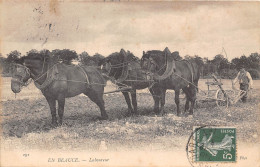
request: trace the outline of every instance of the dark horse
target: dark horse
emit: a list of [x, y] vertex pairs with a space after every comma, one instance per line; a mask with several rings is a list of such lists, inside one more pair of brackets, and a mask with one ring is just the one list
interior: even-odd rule
[[[144, 89], [148, 87], [151, 93], [155, 96], [156, 96], [154, 92], [156, 92], [151, 80], [142, 72], [140, 64], [140, 60], [131, 53], [128, 50], [127, 54], [122, 48], [121, 50], [118, 54], [118, 52], [113, 53], [107, 57], [102, 60], [102, 61], [98, 64], [102, 66], [102, 71], [103, 75], [107, 76], [112, 82], [116, 84], [121, 88], [123, 88], [122, 92], [125, 98], [126, 102], [128, 106], [129, 113], [137, 113], [137, 107], [136, 90], [139, 89]], [[124, 88], [126, 87], [130, 87], [130, 90], [125, 90]], [[130, 91], [131, 96], [131, 100], [130, 98], [129, 93]]]
[[[144, 52], [141, 61], [141, 66], [143, 69], [148, 71], [157, 83], [161, 89], [161, 97], [156, 99], [156, 104], [159, 108], [159, 101], [161, 104], [162, 110], [165, 103], [165, 94], [167, 89], [173, 89], [175, 92], [175, 102], [177, 106], [177, 116], [180, 116], [179, 99], [180, 90], [181, 88], [186, 95], [185, 111], [189, 110], [189, 114], [192, 115], [193, 113], [194, 104], [196, 99], [196, 94], [197, 90], [198, 82], [200, 75], [199, 66], [194, 62], [196, 61], [188, 60], [175, 61], [172, 54], [166, 46], [165, 51], [151, 50], [153, 51]], [[191, 107], [189, 103], [190, 103], [191, 101]]]
[[[73, 97], [82, 93], [88, 96], [91, 100], [97, 104], [101, 111], [101, 119], [107, 119], [108, 116], [105, 110], [103, 96], [105, 81], [100, 72], [96, 69], [92, 67], [72, 65], [68, 65], [61, 63], [55, 63], [51, 57], [47, 55], [43, 56], [37, 53], [35, 53], [21, 58], [19, 64], [15, 65], [14, 71], [11, 83], [11, 88], [14, 93], [20, 93], [22, 86], [26, 86], [26, 84], [31, 77], [33, 79], [36, 87], [39, 88], [45, 97], [49, 105], [51, 111], [52, 119], [52, 124], [55, 126], [62, 124], [62, 119], [64, 111], [65, 98]], [[58, 101], [58, 112], [59, 118], [57, 123], [56, 112], [56, 101]]]

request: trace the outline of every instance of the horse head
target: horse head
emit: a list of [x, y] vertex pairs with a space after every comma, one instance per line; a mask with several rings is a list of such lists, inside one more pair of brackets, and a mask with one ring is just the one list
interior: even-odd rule
[[11, 88], [14, 93], [18, 93], [20, 92], [22, 87], [25, 86], [29, 85], [29, 81], [28, 81], [31, 77], [34, 81], [38, 81], [42, 82], [45, 80], [46, 76], [42, 75], [45, 74], [48, 69], [49, 58], [51, 58], [49, 56], [45, 55], [42, 56], [41, 54], [37, 53], [29, 53], [28, 55], [21, 58], [20, 57], [19, 63], [14, 64], [13, 67], [13, 74], [11, 84]]
[[[163, 80], [169, 77], [173, 72], [175, 68], [175, 62], [168, 47], [167, 47], [163, 50], [165, 51], [148, 51], [147, 53], [143, 52], [143, 55], [141, 61], [141, 67], [142, 69], [152, 73], [155, 80]], [[165, 70], [162, 74], [162, 69], [163, 71], [165, 68]]]
[[11, 84], [11, 88], [14, 93], [19, 93], [21, 90], [23, 86], [27, 86], [29, 84], [29, 80], [31, 77], [30, 69], [25, 66], [21, 64], [14, 64], [12, 67], [12, 75]]
[[102, 75], [103, 73], [106, 77], [106, 75], [110, 77], [118, 78], [121, 74], [124, 66], [126, 66], [125, 61], [127, 57], [127, 54], [124, 49], [121, 49], [121, 51], [119, 53], [117, 52], [111, 54], [107, 57], [100, 61], [99, 66], [101, 66]]
[[141, 59], [141, 63], [140, 64], [142, 69], [149, 72], [155, 73], [157, 69], [159, 66], [156, 62], [156, 61], [153, 57], [151, 53], [151, 51], [148, 51], [146, 54], [145, 51], [143, 51], [143, 55]]

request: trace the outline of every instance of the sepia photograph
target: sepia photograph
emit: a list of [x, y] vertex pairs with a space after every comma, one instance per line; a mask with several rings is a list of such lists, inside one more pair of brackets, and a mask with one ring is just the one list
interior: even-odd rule
[[260, 1], [181, 1], [81, 0], [0, 0], [0, 167], [105, 166], [118, 167], [128, 166], [167, 167], [237, 167], [260, 166], [260, 26]]

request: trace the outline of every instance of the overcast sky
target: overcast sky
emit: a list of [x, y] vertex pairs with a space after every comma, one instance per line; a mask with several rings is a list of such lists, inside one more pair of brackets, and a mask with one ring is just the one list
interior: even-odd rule
[[18, 50], [23, 54], [32, 49], [71, 49], [80, 53], [85, 50], [91, 55], [98, 53], [106, 56], [123, 48], [132, 52], [138, 57], [142, 57], [142, 51], [153, 50], [163, 50], [167, 45], [171, 51], [179, 51], [181, 56], [190, 55], [197, 55], [212, 58], [217, 54], [221, 53], [223, 46], [226, 50], [229, 60], [235, 57], [239, 57], [244, 54], [247, 55], [254, 52], [260, 53], [260, 2], [118, 2], [114, 3], [110, 2], [100, 2], [58, 1], [45, 2], [23, 1], [9, 1], [2, 2], [1, 9], [1, 53], [5, 55], [13, 50]]

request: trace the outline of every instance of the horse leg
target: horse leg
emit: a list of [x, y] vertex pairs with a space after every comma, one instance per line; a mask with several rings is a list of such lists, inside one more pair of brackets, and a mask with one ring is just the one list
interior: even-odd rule
[[62, 125], [62, 120], [64, 112], [65, 98], [66, 97], [61, 97], [59, 98], [58, 99], [58, 113], [59, 117], [58, 122], [59, 125]]
[[190, 98], [188, 87], [186, 87], [182, 89], [186, 96], [185, 110], [184, 108], [185, 113], [187, 113], [185, 112], [189, 110], [189, 106]]
[[154, 100], [154, 112], [157, 114], [159, 114], [159, 109], [160, 95], [157, 89], [159, 88], [150, 88], [149, 90], [151, 93]]
[[97, 104], [100, 109], [101, 113], [101, 119], [104, 120], [108, 119], [108, 116], [105, 109], [104, 104], [103, 96], [103, 92], [101, 93], [99, 93], [90, 89], [91, 90], [89, 90], [85, 93], [84, 94], [88, 96], [90, 99], [92, 101]]
[[160, 99], [161, 105], [160, 112], [163, 114], [165, 114], [164, 108], [165, 102], [166, 89], [163, 89], [161, 93], [161, 99], [160, 97], [161, 101]]
[[193, 86], [190, 85], [190, 90], [191, 94], [190, 98], [191, 104], [189, 112], [189, 115], [193, 115], [194, 104], [195, 104], [196, 99], [196, 95], [197, 89], [196, 91], [197, 88]]
[[137, 103], [136, 94], [136, 90], [134, 90], [129, 93], [131, 93], [132, 103], [134, 109], [133, 112], [137, 114]]
[[129, 93], [127, 92], [122, 92], [123, 96], [124, 94], [125, 100], [128, 106], [128, 110], [129, 114], [132, 114], [133, 110], [131, 103], [130, 96], [129, 98]]
[[179, 90], [175, 90], [175, 101], [177, 109], [177, 116], [180, 116], [181, 112], [180, 114], [179, 104], [180, 102], [179, 98], [180, 90], [178, 89]]
[[45, 95], [45, 97], [49, 105], [52, 117], [52, 126], [56, 127], [58, 124], [57, 124], [56, 109], [56, 100], [50, 97], [46, 97]]

